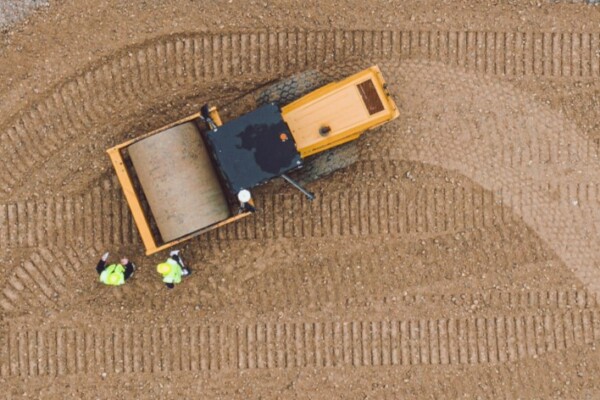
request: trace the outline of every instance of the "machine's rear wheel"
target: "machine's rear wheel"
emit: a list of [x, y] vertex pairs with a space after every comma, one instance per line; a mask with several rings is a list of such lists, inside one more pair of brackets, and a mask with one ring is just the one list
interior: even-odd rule
[[294, 174], [294, 178], [301, 184], [306, 184], [329, 175], [338, 170], [349, 166], [355, 163], [359, 157], [359, 148], [355, 140], [307, 158], [304, 163], [304, 167], [299, 170]]
[[259, 107], [269, 103], [275, 103], [281, 107], [286, 105], [327, 83], [326, 77], [318, 71], [314, 70], [309, 70], [291, 76], [275, 83], [265, 89], [258, 94], [256, 98], [256, 102]]

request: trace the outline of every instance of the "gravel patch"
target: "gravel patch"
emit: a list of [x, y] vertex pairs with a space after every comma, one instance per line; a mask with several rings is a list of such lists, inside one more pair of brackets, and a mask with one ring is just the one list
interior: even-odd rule
[[49, 6], [49, 0], [0, 0], [0, 29], [6, 29], [11, 25], [21, 21], [37, 8]]

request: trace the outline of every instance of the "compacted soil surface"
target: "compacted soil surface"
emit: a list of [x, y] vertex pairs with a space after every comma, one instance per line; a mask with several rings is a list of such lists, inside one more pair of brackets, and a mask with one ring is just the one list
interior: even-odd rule
[[[322, 1], [64, 0], [53, 2], [0, 31], [0, 397], [60, 399], [207, 398], [237, 399], [258, 398], [364, 399], [383, 398], [600, 398], [600, 7], [582, 3], [530, 1], [330, 0]], [[194, 273], [173, 290], [165, 288], [154, 268], [166, 255], [146, 256], [105, 149], [192, 113], [208, 100], [219, 106], [226, 121], [252, 109], [256, 93], [278, 79], [313, 68], [334, 80], [373, 64], [379, 65], [399, 108], [399, 118], [360, 137], [344, 167], [306, 186], [318, 196], [312, 203], [278, 181], [256, 190], [256, 215], [185, 243], [180, 250]], [[128, 284], [117, 288], [100, 285], [94, 266], [105, 250], [114, 260], [127, 255], [139, 268]]]

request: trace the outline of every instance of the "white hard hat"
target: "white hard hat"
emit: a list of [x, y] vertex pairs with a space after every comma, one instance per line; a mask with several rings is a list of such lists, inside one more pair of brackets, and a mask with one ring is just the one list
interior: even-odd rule
[[238, 199], [241, 203], [246, 203], [251, 200], [251, 195], [250, 191], [246, 190], [247, 189], [243, 189], [239, 191], [237, 195]]

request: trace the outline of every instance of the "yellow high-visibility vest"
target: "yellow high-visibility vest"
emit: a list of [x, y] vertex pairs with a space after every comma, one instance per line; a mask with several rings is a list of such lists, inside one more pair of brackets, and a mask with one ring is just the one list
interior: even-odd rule
[[181, 283], [182, 273], [182, 269], [180, 265], [176, 261], [171, 258], [168, 258], [165, 263], [169, 264], [171, 268], [168, 273], [163, 275], [163, 282], [167, 283], [176, 284]]
[[123, 265], [119, 264], [111, 264], [101, 273], [99, 278], [101, 282], [107, 285], [115, 286], [119, 286], [125, 283], [125, 279], [124, 274], [125, 269]]

